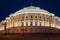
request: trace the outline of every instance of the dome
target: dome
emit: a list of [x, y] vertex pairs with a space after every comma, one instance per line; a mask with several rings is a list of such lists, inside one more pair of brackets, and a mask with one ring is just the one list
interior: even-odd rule
[[22, 9], [15, 12], [14, 15], [22, 14], [27, 13], [37, 13], [49, 15], [51, 14], [46, 10], [39, 8], [41, 7], [30, 6], [28, 7], [26, 7]]
[[[22, 30], [24, 30], [24, 33], [40, 33], [41, 31], [41, 33], [45, 32], [43, 33], [48, 32], [49, 34], [50, 30], [52, 32], [57, 32], [55, 31], [59, 32], [60, 30], [57, 29], [60, 29], [60, 18], [59, 17], [54, 15], [54, 14], [49, 12], [45, 10], [40, 8], [41, 7], [30, 6], [28, 7], [26, 7], [22, 9], [17, 11], [13, 14], [12, 12], [9, 16], [10, 17], [6, 17], [5, 20], [2, 20], [1, 23], [2, 26], [0, 27], [4, 27], [0, 30], [3, 30], [9, 29], [9, 33], [22, 33]], [[11, 27], [11, 31], [10, 29]], [[3, 29], [3, 28], [4, 28], [5, 29]], [[14, 28], [14, 29], [13, 30], [13, 28]]]

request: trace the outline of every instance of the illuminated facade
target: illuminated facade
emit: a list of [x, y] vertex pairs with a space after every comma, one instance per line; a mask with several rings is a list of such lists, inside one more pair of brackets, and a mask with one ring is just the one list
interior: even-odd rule
[[[47, 11], [38, 7], [32, 6], [28, 6], [30, 7], [26, 7], [20, 10], [15, 12], [15, 13], [10, 14], [8, 18], [7, 16], [6, 19], [1, 21], [0, 26], [0, 30], [9, 29], [14, 27], [15, 28], [19, 29], [19, 32], [21, 32], [20, 29], [23, 29], [21, 28], [28, 30], [25, 32], [32, 32], [30, 31], [35, 32], [40, 32], [35, 30], [39, 30], [41, 29], [39, 28], [40, 26], [45, 27], [51, 27], [60, 29], [60, 18], [54, 15], [54, 14]], [[13, 32], [13, 29], [10, 30]], [[36, 29], [36, 28], [37, 28], [38, 29]], [[17, 31], [18, 31], [18, 30], [17, 29]]]

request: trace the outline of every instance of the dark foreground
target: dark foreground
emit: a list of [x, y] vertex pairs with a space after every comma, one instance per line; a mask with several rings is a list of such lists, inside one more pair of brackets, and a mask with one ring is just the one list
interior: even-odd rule
[[54, 34], [48, 33], [26, 33], [24, 34], [0, 34], [0, 40], [60, 40], [60, 34], [56, 34], [52, 33]]

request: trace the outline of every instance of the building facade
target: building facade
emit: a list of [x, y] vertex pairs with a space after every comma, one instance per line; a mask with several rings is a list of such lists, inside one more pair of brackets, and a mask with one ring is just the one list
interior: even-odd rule
[[[32, 33], [36, 32], [40, 32], [41, 30], [39, 29], [43, 29], [40, 27], [50, 27], [60, 29], [60, 18], [54, 15], [54, 14], [47, 11], [38, 7], [32, 6], [28, 6], [30, 7], [26, 7], [22, 9], [15, 12], [16, 13], [11, 13], [8, 18], [7, 16], [6, 19], [1, 21], [0, 26], [0, 30], [2, 31], [3, 30], [7, 30], [8, 29], [10, 34], [11, 33], [21, 33], [22, 31], [26, 33], [31, 33], [32, 31]], [[9, 29], [10, 29], [11, 30], [9, 30]], [[46, 30], [47, 30], [47, 29], [46, 28]], [[15, 31], [14, 32], [14, 30], [15, 30]]]

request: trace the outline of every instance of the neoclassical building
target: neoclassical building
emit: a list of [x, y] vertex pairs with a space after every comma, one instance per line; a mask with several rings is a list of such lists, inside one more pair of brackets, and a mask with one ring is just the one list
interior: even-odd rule
[[60, 18], [59, 17], [54, 15], [54, 14], [49, 12], [45, 10], [40, 8], [41, 7], [29, 6], [30, 7], [26, 7], [15, 12], [10, 14], [8, 18], [7, 16], [6, 19], [1, 21], [0, 26], [0, 31], [3, 31], [3, 34], [6, 29], [8, 33], [23, 33], [21, 32], [30, 33], [45, 32], [56, 32], [57, 29], [57, 32], [59, 28], [60, 30]]

